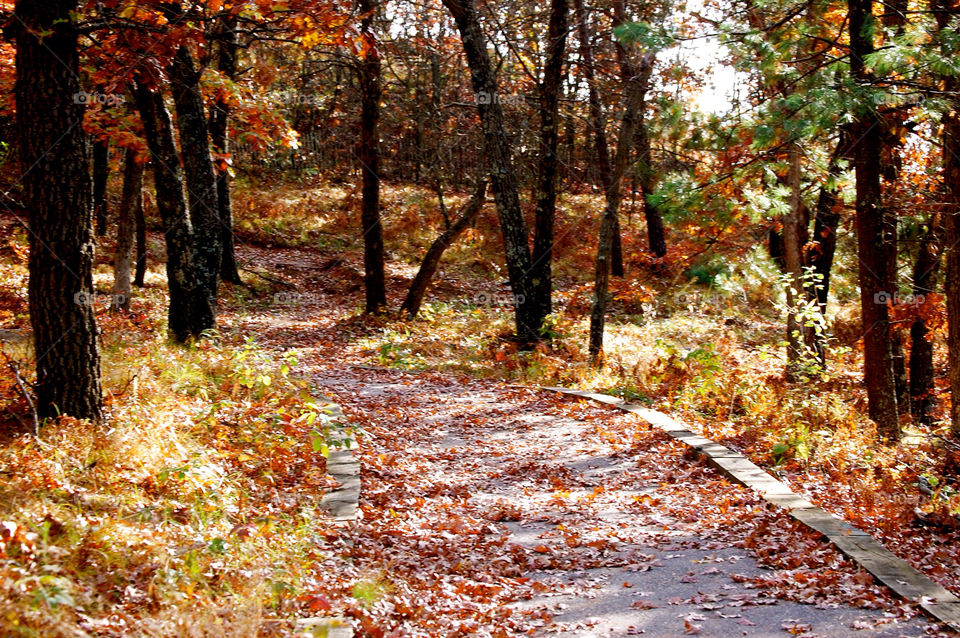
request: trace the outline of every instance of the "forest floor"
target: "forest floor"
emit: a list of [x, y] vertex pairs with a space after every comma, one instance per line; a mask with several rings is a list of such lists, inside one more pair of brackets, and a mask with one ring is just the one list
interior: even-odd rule
[[[29, 636], [204, 636], [291, 635], [305, 616], [347, 616], [363, 636], [502, 636], [553, 632], [577, 635], [860, 635], [921, 635], [941, 632], [810, 532], [724, 479], [636, 417], [537, 390], [549, 384], [605, 391], [670, 412], [787, 480], [797, 492], [870, 533], [954, 593], [960, 593], [960, 533], [954, 523], [956, 458], [937, 443], [940, 430], [910, 426], [905, 444], [876, 445], [864, 413], [856, 347], [844, 347], [844, 325], [855, 323], [844, 305], [844, 272], [838, 267], [837, 335], [830, 376], [794, 386], [784, 384], [770, 270], [752, 258], [737, 282], [683, 283], [715, 268], [711, 263], [651, 265], [643, 259], [635, 226], [625, 225], [631, 276], [615, 284], [604, 371], [591, 370], [582, 352], [589, 295], [590, 196], [566, 196], [559, 220], [556, 308], [548, 326], [551, 344], [524, 354], [509, 341], [511, 316], [491, 210], [449, 252], [417, 320], [362, 315], [362, 261], [351, 218], [356, 193], [331, 184], [315, 190], [272, 184], [237, 191], [237, 222], [245, 286], [223, 285], [219, 336], [186, 350], [166, 343], [162, 237], [150, 235], [151, 268], [128, 316], [109, 314], [105, 302], [111, 281], [109, 240], [99, 248], [95, 279], [109, 423], [103, 430], [65, 419], [35, 438], [14, 433], [29, 423], [29, 411], [9, 370], [30, 370], [25, 295], [26, 237], [14, 219], [0, 219], [0, 313], [7, 367], [0, 389], [6, 413], [0, 456], [0, 634]], [[442, 223], [428, 191], [387, 186], [383, 197], [390, 227], [387, 270], [390, 307], [398, 307], [421, 254]], [[323, 469], [326, 447], [359, 435], [362, 467], [361, 521], [342, 527], [321, 514], [317, 498], [332, 486]], [[351, 423], [332, 421], [322, 396], [338, 401]], [[922, 475], [936, 488], [930, 497], [916, 487]]]

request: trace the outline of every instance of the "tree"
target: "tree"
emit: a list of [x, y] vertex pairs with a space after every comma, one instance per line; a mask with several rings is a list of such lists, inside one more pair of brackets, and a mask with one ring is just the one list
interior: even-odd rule
[[523, 346], [529, 346], [540, 339], [540, 329], [545, 317], [539, 304], [535, 301], [531, 270], [532, 263], [527, 231], [519, 200], [518, 183], [512, 157], [512, 150], [506, 134], [503, 112], [495, 76], [491, 65], [486, 43], [473, 0], [442, 0], [456, 21], [467, 60], [482, 126], [484, 152], [494, 193], [504, 246], [509, 279], [513, 294], [517, 340]]
[[[238, 271], [235, 252], [230, 172], [226, 159], [221, 159], [217, 166], [216, 184], [217, 190], [218, 211], [221, 229], [221, 261], [220, 276], [223, 281], [235, 284], [243, 283]], [[222, 18], [217, 36], [218, 49], [217, 56], [217, 70], [231, 81], [235, 80], [237, 75], [238, 40], [236, 15], [231, 13]], [[219, 94], [210, 106], [209, 123], [210, 139], [214, 151], [222, 157], [229, 153], [228, 128], [230, 113], [230, 101], [224, 96]]]
[[378, 6], [377, 0], [359, 0], [359, 9], [361, 13], [361, 59], [358, 66], [361, 100], [361, 127], [358, 154], [362, 176], [361, 227], [364, 245], [365, 312], [370, 313], [381, 313], [387, 308], [384, 260], [384, 244], [380, 210], [379, 141], [378, 123], [380, 118], [381, 80], [381, 63], [373, 28]]
[[210, 151], [210, 141], [204, 107], [203, 95], [199, 84], [202, 70], [196, 68], [192, 55], [186, 46], [182, 46], [177, 50], [169, 69], [171, 91], [176, 109], [176, 116], [186, 189], [189, 195], [189, 214], [191, 225], [194, 282], [197, 294], [207, 296], [207, 301], [203, 305], [211, 311], [215, 324], [219, 279], [221, 266], [222, 234], [216, 178]]
[[410, 286], [408, 293], [401, 307], [401, 312], [411, 320], [418, 314], [425, 293], [438, 267], [443, 254], [464, 230], [472, 224], [483, 205], [485, 199], [487, 183], [486, 179], [482, 179], [475, 192], [460, 213], [452, 223], [446, 217], [447, 226], [445, 230], [431, 245], [423, 259], [416, 275]]
[[169, 294], [168, 325], [171, 336], [175, 341], [183, 343], [198, 338], [206, 331], [215, 328], [216, 314], [209, 292], [199, 285], [200, 280], [195, 268], [194, 233], [183, 189], [183, 171], [174, 138], [173, 125], [160, 89], [150, 90], [142, 80], [137, 82], [134, 89], [135, 101], [143, 124], [144, 134], [151, 157], [154, 179], [157, 209], [163, 222], [167, 256], [166, 266]]
[[812, 330], [807, 326], [800, 309], [803, 302], [805, 285], [803, 275], [802, 251], [806, 241], [806, 227], [801, 188], [801, 150], [797, 141], [789, 143], [789, 173], [788, 180], [791, 194], [789, 210], [783, 220], [784, 271], [788, 276], [788, 284], [786, 288], [786, 300], [788, 312], [787, 323], [787, 355], [786, 378], [791, 381], [796, 379], [806, 349], [812, 345]]
[[93, 143], [93, 200], [95, 223], [96, 236], [105, 236], [108, 220], [106, 192], [109, 174], [109, 140], [97, 138]]
[[[943, 213], [946, 272], [946, 306], [948, 322], [948, 358], [951, 395], [951, 429], [954, 437], [960, 437], [960, 78], [952, 74], [945, 74], [941, 79], [948, 102], [948, 106], [941, 118], [943, 129], [942, 139], [943, 179], [946, 200]], [[936, 0], [933, 7], [940, 43], [940, 54], [948, 60], [958, 54], [955, 34], [946, 33], [951, 21], [955, 20], [958, 12], [950, 0]]]
[[540, 148], [538, 174], [538, 190], [536, 204], [533, 250], [533, 286], [534, 302], [539, 306], [537, 313], [545, 317], [552, 312], [552, 269], [554, 229], [556, 210], [558, 171], [558, 109], [565, 56], [568, 6], [566, 0], [552, 0], [548, 30], [546, 62], [540, 87]]
[[[932, 336], [923, 314], [918, 312], [911, 322], [910, 327], [911, 347], [909, 365], [910, 408], [915, 422], [927, 425], [932, 425], [932, 411], [935, 406], [935, 377]], [[928, 298], [934, 293], [941, 257], [940, 237], [941, 233], [939, 214], [934, 214], [928, 222], [927, 227], [921, 238], [913, 270], [913, 296], [918, 308], [929, 307]]]
[[[580, 44], [580, 67], [587, 83], [588, 91], [589, 113], [588, 126], [593, 142], [597, 172], [603, 192], [607, 194], [612, 179], [609, 152], [606, 136], [606, 119], [596, 76], [596, 70], [587, 13], [583, 0], [574, 0], [574, 7], [577, 24], [577, 31]], [[620, 236], [619, 215], [615, 221], [613, 243], [611, 249], [612, 266], [611, 273], [616, 276], [623, 276], [622, 245]]]
[[79, 97], [77, 32], [73, 17], [78, 7], [75, 0], [18, 0], [15, 6], [16, 69], [17, 75], [15, 90], [21, 162], [24, 169], [23, 186], [30, 211], [29, 304], [36, 362], [37, 412], [42, 419], [65, 414], [98, 422], [102, 417], [102, 406], [97, 328], [92, 305], [92, 269], [94, 254], [93, 222], [88, 164], [82, 123], [84, 108]]
[[652, 71], [653, 61], [652, 56], [644, 54], [639, 71], [631, 77], [627, 87], [626, 104], [622, 113], [616, 153], [612, 167], [611, 180], [606, 193], [606, 203], [601, 220], [595, 270], [594, 293], [589, 332], [589, 353], [593, 366], [602, 363], [603, 341], [613, 246], [622, 195], [622, 181], [628, 167], [630, 155], [638, 124], [639, 113]]
[[135, 233], [136, 239], [136, 251], [135, 270], [133, 284], [138, 287], [143, 288], [147, 265], [146, 221], [141, 197], [139, 203], [134, 210]]
[[125, 154], [122, 193], [117, 215], [117, 239], [113, 265], [114, 273], [114, 281], [111, 304], [113, 310], [129, 310], [131, 290], [131, 259], [134, 246], [137, 217], [142, 217], [142, 193], [144, 166], [142, 158], [138, 158], [136, 149], [128, 148]]
[[[864, 98], [858, 108], [853, 126], [854, 144], [853, 150], [856, 181], [856, 218], [864, 357], [864, 372], [870, 418], [876, 422], [880, 436], [892, 442], [900, 437], [889, 308], [895, 293], [896, 257], [896, 221], [892, 213], [883, 206], [881, 184], [882, 124], [874, 106]], [[851, 72], [858, 88], [865, 94], [869, 93], [871, 78], [864, 59], [875, 51], [874, 34], [873, 0], [848, 0]]]

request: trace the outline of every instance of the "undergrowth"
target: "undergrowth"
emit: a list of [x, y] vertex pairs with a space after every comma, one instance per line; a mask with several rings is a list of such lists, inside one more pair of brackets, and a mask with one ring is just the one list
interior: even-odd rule
[[[28, 406], [16, 387], [13, 370], [31, 370], [28, 340], [3, 344], [9, 363], [0, 379], [6, 434], [0, 449], [0, 622], [12, 636], [69, 636], [106, 631], [152, 635], [254, 635], [267, 623], [288, 617], [316, 558], [310, 555], [310, 538], [329, 520], [319, 508], [319, 498], [335, 484], [325, 471], [324, 454], [359, 434], [347, 423], [339, 423], [327, 402], [296, 377], [297, 353], [260, 349], [254, 339], [237, 335], [213, 335], [188, 348], [172, 345], [165, 339], [164, 298], [157, 288], [146, 288], [137, 295], [130, 314], [113, 314], [98, 306], [98, 320], [102, 333], [103, 379], [107, 416], [102, 427], [64, 417], [41, 424], [39, 436], [33, 436]], [[22, 277], [23, 264], [15, 257], [3, 265]], [[109, 278], [101, 267], [96, 278], [105, 285]], [[161, 278], [153, 271], [147, 283]], [[10, 317], [23, 309], [9, 307]]]

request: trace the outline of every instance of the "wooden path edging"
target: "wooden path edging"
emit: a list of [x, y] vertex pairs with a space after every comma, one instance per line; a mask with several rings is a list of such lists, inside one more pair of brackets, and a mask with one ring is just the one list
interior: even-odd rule
[[617, 397], [557, 387], [546, 387], [542, 389], [599, 402], [639, 416], [674, 439], [683, 442], [705, 458], [725, 476], [759, 493], [764, 500], [787, 511], [790, 516], [827, 537], [842, 553], [868, 571], [880, 582], [906, 600], [916, 603], [930, 615], [960, 632], [960, 599], [888, 550], [869, 534], [845, 522], [798, 495], [787, 485], [772, 476], [738, 452], [695, 433], [686, 426], [663, 413], [638, 405], [626, 403]]
[[[338, 523], [346, 523], [360, 519], [359, 501], [361, 488], [360, 469], [360, 463], [356, 456], [355, 452], [357, 445], [354, 440], [351, 444], [342, 448], [331, 449], [326, 460], [326, 471], [342, 485], [326, 493], [321, 497], [320, 505], [329, 512], [331, 517]], [[331, 401], [326, 408], [337, 420], [346, 420], [345, 416], [337, 404]]]

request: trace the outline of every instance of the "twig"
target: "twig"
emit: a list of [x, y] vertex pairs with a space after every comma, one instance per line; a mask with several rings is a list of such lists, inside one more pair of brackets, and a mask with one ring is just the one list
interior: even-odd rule
[[33, 422], [33, 433], [35, 437], [39, 438], [39, 431], [40, 427], [38, 413], [35, 404], [17, 367], [7, 353], [0, 350], [8, 367], [13, 374], [15, 378], [18, 389], [27, 402], [31, 411]]
[[142, 366], [135, 374], [131, 376], [120, 391], [116, 393], [112, 393], [113, 397], [117, 398], [122, 397], [133, 383], [135, 381], [139, 378], [139, 376], [144, 370], [146, 366]]

